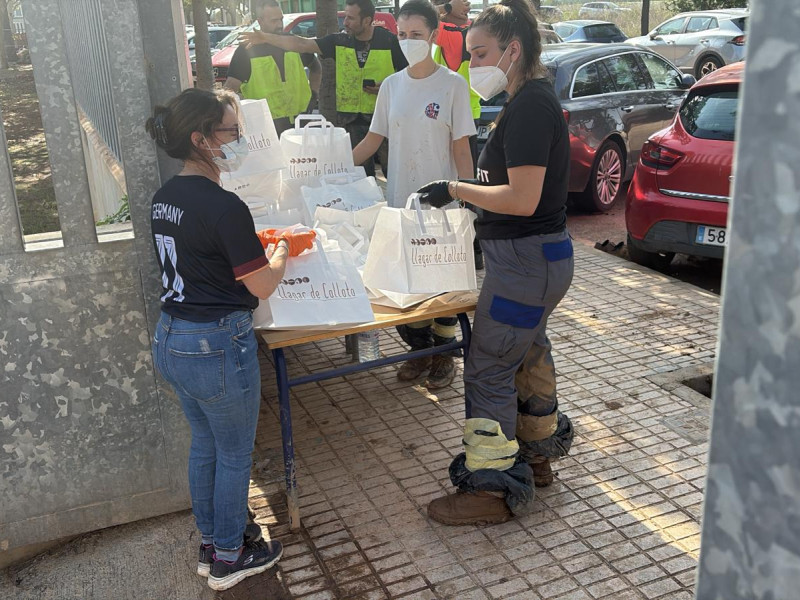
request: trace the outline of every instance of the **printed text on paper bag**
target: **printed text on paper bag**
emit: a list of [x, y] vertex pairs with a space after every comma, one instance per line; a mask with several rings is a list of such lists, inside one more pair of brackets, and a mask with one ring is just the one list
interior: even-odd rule
[[254, 152], [256, 151], [269, 149], [272, 147], [272, 143], [263, 133], [257, 134], [259, 135], [254, 134], [247, 137], [249, 151]]
[[429, 240], [425, 239], [426, 244], [414, 244], [422, 240], [412, 240], [411, 259], [412, 265], [421, 267], [455, 264], [466, 264], [467, 260], [467, 253], [463, 244], [439, 244], [435, 243], [431, 244]]
[[294, 179], [338, 174], [348, 172], [348, 168], [343, 162], [333, 163], [324, 162], [318, 164], [316, 158], [291, 158], [289, 161], [289, 178]]
[[321, 283], [312, 281], [307, 277], [298, 277], [296, 278], [284, 279], [278, 287], [277, 292], [278, 297], [282, 299], [298, 301], [307, 300], [334, 300], [352, 298], [356, 298], [356, 291], [347, 282], [339, 281], [326, 281]]

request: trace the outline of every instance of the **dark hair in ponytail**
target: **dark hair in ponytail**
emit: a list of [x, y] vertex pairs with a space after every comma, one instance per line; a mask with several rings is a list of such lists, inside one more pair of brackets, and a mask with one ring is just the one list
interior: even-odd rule
[[513, 39], [519, 40], [521, 47], [521, 56], [516, 66], [521, 72], [521, 84], [529, 80], [546, 76], [547, 72], [540, 59], [542, 48], [538, 25], [532, 5], [529, 0], [501, 0], [498, 4], [494, 4], [482, 12], [473, 22], [471, 28], [485, 28], [489, 35], [497, 39], [501, 50], [505, 50]]
[[226, 106], [230, 106], [238, 113], [238, 103], [235, 95], [226, 89], [213, 92], [189, 87], [164, 105], [155, 106], [153, 115], [145, 122], [145, 129], [156, 142], [170, 157], [182, 160], [200, 160], [211, 162], [205, 155], [198, 153], [191, 139], [192, 132], [199, 132], [206, 137], [213, 136], [215, 127], [222, 122]]

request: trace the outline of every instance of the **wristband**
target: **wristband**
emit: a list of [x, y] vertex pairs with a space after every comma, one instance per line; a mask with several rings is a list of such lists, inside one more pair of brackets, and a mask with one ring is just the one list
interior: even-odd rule
[[[458, 202], [461, 207], [464, 208], [464, 202], [458, 193], [458, 185], [460, 182], [458, 179], [453, 182], [448, 182], [448, 192], [451, 197], [454, 201]], [[453, 183], [453, 188], [452, 193], [450, 190], [450, 183]]]

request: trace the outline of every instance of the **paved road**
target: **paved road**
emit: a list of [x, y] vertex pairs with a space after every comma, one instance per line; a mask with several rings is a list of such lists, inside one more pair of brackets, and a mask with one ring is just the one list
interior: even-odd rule
[[[606, 214], [588, 214], [576, 209], [568, 209], [568, 223], [572, 236], [578, 241], [592, 245], [609, 240], [608, 249], [626, 240], [626, 233], [624, 203], [621, 203]], [[667, 274], [680, 280], [690, 283], [708, 291], [719, 294], [721, 289], [722, 271], [722, 261], [718, 260], [678, 255], [673, 261]], [[627, 251], [624, 246], [619, 250], [611, 253], [628, 259]]]

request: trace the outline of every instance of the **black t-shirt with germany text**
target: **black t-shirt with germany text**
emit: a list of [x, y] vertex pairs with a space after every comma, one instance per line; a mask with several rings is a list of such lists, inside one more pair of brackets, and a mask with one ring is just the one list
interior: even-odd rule
[[237, 195], [222, 188], [216, 183], [203, 176], [174, 176], [154, 196], [151, 208], [151, 222], [154, 245], [162, 276], [162, 310], [172, 316], [194, 322], [207, 322], [217, 320], [232, 312], [257, 308], [258, 299], [250, 293], [240, 279], [266, 267], [268, 263], [264, 250], [255, 232], [254, 222], [246, 205]]
[[499, 214], [484, 210], [476, 222], [476, 231], [478, 239], [513, 239], [535, 235], [560, 232], [565, 229], [570, 156], [569, 133], [559, 101], [550, 82], [544, 79], [535, 79], [527, 82], [505, 107], [502, 117], [490, 134], [478, 160], [477, 177], [481, 185], [508, 185], [508, 168], [524, 166], [546, 166], [541, 199], [533, 215], [525, 216]]

